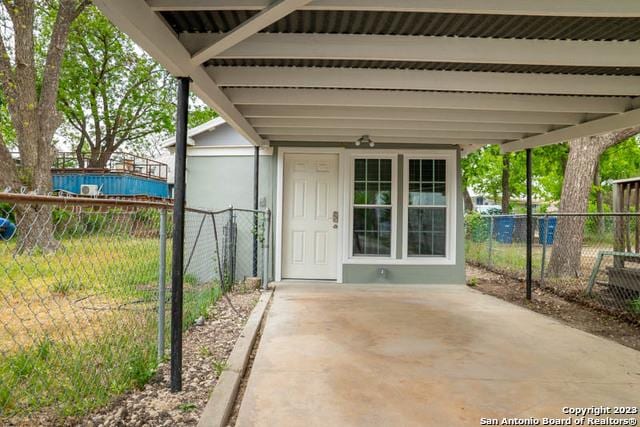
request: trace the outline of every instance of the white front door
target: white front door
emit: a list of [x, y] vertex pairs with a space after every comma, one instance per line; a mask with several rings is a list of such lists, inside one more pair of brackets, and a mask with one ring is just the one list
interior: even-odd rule
[[292, 279], [324, 279], [335, 280], [337, 271], [338, 209], [338, 154], [284, 154], [283, 201], [282, 224], [283, 229], [282, 266], [282, 277]]

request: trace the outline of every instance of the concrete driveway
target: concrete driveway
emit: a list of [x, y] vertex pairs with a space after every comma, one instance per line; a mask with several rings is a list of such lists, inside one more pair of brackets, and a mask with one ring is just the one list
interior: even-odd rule
[[640, 352], [569, 327], [549, 318], [461, 286], [361, 286], [305, 283], [277, 285], [236, 425], [246, 426], [479, 426], [481, 418], [543, 417], [566, 418], [562, 407], [619, 406], [640, 406]]

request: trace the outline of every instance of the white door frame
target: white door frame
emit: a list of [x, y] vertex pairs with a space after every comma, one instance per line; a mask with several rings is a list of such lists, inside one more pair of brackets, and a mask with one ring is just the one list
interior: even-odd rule
[[343, 244], [348, 225], [345, 221], [343, 197], [340, 196], [340, 191], [343, 187], [344, 177], [344, 157], [345, 149], [340, 147], [278, 147], [277, 162], [276, 214], [275, 233], [275, 249], [274, 253], [275, 281], [282, 281], [282, 264], [283, 258], [282, 254], [283, 210], [284, 158], [285, 154], [338, 154], [338, 209], [339, 215], [336, 254], [336, 283], [343, 283], [342, 258], [342, 252]]

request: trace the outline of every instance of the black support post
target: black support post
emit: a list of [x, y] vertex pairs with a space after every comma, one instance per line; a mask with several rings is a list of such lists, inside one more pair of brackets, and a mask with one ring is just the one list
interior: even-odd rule
[[178, 78], [177, 101], [176, 130], [175, 161], [175, 172], [173, 220], [172, 280], [171, 309], [171, 375], [170, 380], [172, 392], [182, 391], [182, 334], [184, 245], [185, 201], [185, 192], [186, 188], [185, 181], [189, 94], [189, 78], [185, 77]]
[[[253, 199], [254, 197], [253, 209], [257, 211], [259, 207], [259, 146], [255, 146], [254, 157], [254, 166]], [[257, 213], [254, 213], [254, 222], [253, 226], [254, 230], [253, 239], [253, 267], [252, 271], [253, 277], [257, 277], [258, 271], [258, 235], [257, 231], [258, 225], [258, 217]]]
[[527, 226], [526, 235], [526, 296], [527, 300], [532, 300], [532, 255], [533, 233], [532, 208], [532, 153], [531, 149], [526, 149], [526, 228]]

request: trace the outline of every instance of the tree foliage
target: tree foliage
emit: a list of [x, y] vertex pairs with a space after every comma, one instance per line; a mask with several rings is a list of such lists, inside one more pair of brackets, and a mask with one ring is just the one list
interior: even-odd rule
[[173, 102], [174, 95], [170, 78], [160, 66], [134, 45], [132, 41], [118, 30], [94, 7], [88, 7], [73, 26], [63, 66], [62, 79], [59, 96], [59, 104], [75, 137], [74, 147], [79, 160], [84, 154], [88, 154], [88, 167], [104, 167], [113, 153], [122, 148], [138, 150], [147, 142], [150, 135], [165, 132], [171, 128], [175, 109]]

